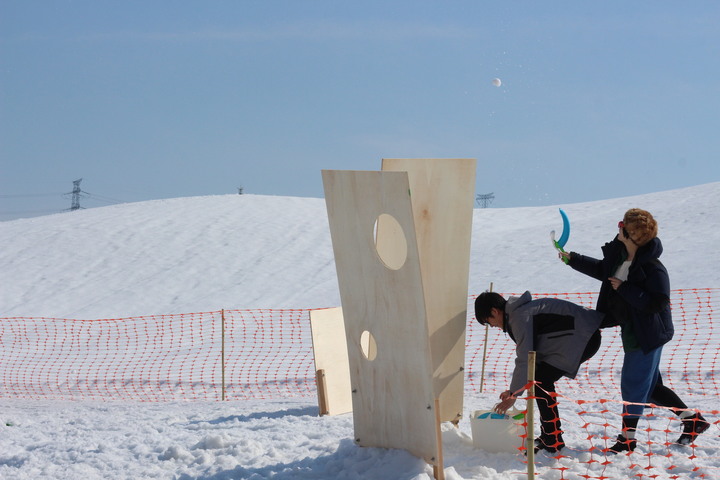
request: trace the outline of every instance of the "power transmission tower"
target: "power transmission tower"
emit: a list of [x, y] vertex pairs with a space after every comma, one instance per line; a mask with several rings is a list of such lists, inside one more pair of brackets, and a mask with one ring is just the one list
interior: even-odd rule
[[486, 194], [478, 194], [476, 197], [476, 201], [478, 205], [482, 208], [487, 208], [490, 203], [491, 205], [493, 198], [494, 200], [494, 193], [490, 193]]
[[80, 196], [81, 192], [80, 185], [82, 178], [73, 181], [73, 188], [72, 195], [71, 206], [70, 210], [72, 211], [77, 210], [81, 208], [80, 203]]

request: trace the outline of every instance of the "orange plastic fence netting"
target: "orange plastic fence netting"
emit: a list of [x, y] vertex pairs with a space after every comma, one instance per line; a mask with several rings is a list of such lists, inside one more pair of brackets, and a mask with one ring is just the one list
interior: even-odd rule
[[125, 400], [156, 401], [221, 399], [223, 342], [225, 347], [226, 399], [260, 399], [315, 395], [313, 357], [309, 332], [308, 310], [292, 310], [239, 310], [95, 320], [80, 320], [20, 317], [0, 319], [0, 397], [19, 398], [81, 400]]
[[[606, 480], [621, 478], [686, 480], [690, 478], [712, 480], [720, 478], [720, 454], [717, 437], [720, 432], [720, 420], [716, 420], [720, 410], [702, 411], [708, 426], [699, 436], [692, 436], [688, 444], [678, 445], [684, 425], [679, 415], [680, 411], [651, 404], [646, 407], [637, 427], [633, 453], [623, 452], [614, 455], [611, 449], [616, 443], [621, 430], [621, 410], [624, 402], [604, 399], [585, 400], [545, 391], [545, 397], [556, 399], [562, 424], [555, 423], [553, 433], [561, 433], [564, 447], [552, 453], [545, 452], [535, 458], [536, 466], [541, 473], [539, 478], [565, 479]], [[522, 422], [523, 432], [517, 449], [526, 463], [526, 440], [529, 435], [527, 419]], [[555, 439], [551, 446], [557, 448], [560, 444], [560, 439]], [[537, 397], [524, 396], [522, 404], [528, 399]], [[536, 391], [543, 389], [536, 381]], [[701, 411], [690, 407], [693, 414]], [[536, 426], [535, 437], [540, 433]], [[521, 476], [525, 472], [514, 472]]]
[[[715, 327], [714, 323], [720, 310], [720, 288], [673, 290], [671, 300], [675, 333], [673, 338], [663, 349], [661, 368], [664, 384], [671, 388], [678, 388], [686, 394], [716, 395], [720, 386], [720, 363], [718, 349], [720, 345], [720, 327]], [[561, 380], [563, 391], [579, 390], [595, 394], [603, 394], [608, 391], [620, 391], [620, 373], [623, 358], [619, 327], [602, 330], [602, 347], [591, 360], [583, 364], [575, 380]], [[514, 368], [514, 345], [508, 336], [491, 330], [488, 339], [483, 391], [502, 391], [506, 389]], [[468, 325], [466, 359], [466, 387], [474, 391], [480, 391], [482, 355], [485, 332], [475, 321], [475, 325]], [[550, 297], [565, 299], [592, 309], [597, 301], [597, 293], [534, 293], [533, 298]], [[510, 293], [503, 296], [518, 294]]]
[[[22, 317], [0, 318], [0, 397], [78, 400], [128, 400], [155, 401], [220, 399], [222, 394], [222, 344], [225, 348], [225, 390], [227, 400], [316, 396], [312, 346], [308, 309], [254, 309], [93, 320]], [[720, 342], [720, 329], [714, 327], [713, 320], [720, 306], [720, 289], [678, 289], [672, 292], [673, 315], [676, 331], [675, 338], [664, 348], [662, 370], [664, 382], [671, 388], [680, 387], [685, 394], [716, 395], [719, 385], [718, 346]], [[603, 346], [595, 357], [584, 365], [577, 379], [562, 384], [563, 393], [574, 389], [594, 393], [618, 391], [622, 354], [618, 331], [607, 328], [603, 333]], [[514, 365], [514, 344], [498, 330], [488, 334], [487, 357], [483, 390], [491, 392], [505, 390]], [[474, 319], [471, 295], [469, 299], [466, 360], [466, 391], [479, 392], [485, 331]], [[549, 296], [566, 299], [592, 308], [596, 293], [535, 293], [535, 297]], [[222, 341], [223, 321], [225, 337]]]

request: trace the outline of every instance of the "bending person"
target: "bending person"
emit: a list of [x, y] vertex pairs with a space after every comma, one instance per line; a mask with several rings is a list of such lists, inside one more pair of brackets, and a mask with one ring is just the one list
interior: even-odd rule
[[581, 364], [596, 353], [601, 343], [600, 326], [603, 315], [570, 302], [553, 298], [532, 299], [531, 293], [526, 291], [522, 296], [506, 299], [494, 292], [484, 292], [475, 299], [475, 315], [480, 324], [500, 328], [516, 343], [516, 354], [515, 365], [509, 389], [500, 394], [501, 401], [494, 409], [503, 415], [515, 403], [517, 396], [524, 390], [527, 383], [527, 359], [529, 351], [536, 350], [536, 363], [535, 378], [540, 388], [536, 388], [536, 398], [541, 424], [541, 434], [535, 441], [535, 451], [543, 450], [553, 453], [562, 449], [565, 445], [563, 438], [557, 400], [555, 396], [555, 382], [562, 377], [575, 378]]

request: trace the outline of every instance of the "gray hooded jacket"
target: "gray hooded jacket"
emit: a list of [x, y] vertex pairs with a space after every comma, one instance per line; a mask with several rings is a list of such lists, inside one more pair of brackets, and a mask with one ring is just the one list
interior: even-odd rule
[[544, 298], [533, 300], [530, 292], [526, 291], [522, 296], [509, 298], [505, 307], [506, 323], [507, 331], [516, 343], [516, 355], [515, 366], [510, 387], [511, 391], [515, 392], [527, 384], [528, 351], [536, 350], [536, 363], [544, 362], [562, 371], [566, 377], [573, 378], [577, 375], [584, 351], [591, 337], [599, 328], [603, 315], [595, 310], [591, 310], [568, 301], [552, 298]]

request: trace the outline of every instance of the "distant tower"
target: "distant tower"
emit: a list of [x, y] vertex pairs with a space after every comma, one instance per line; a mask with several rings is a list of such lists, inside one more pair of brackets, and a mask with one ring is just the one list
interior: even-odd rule
[[83, 178], [73, 181], [73, 186], [71, 206], [70, 210], [72, 211], [80, 209], [80, 192], [81, 194], [80, 184]]
[[476, 201], [478, 205], [482, 208], [487, 208], [494, 198], [494, 193], [490, 193], [488, 194], [478, 194], [476, 197]]

